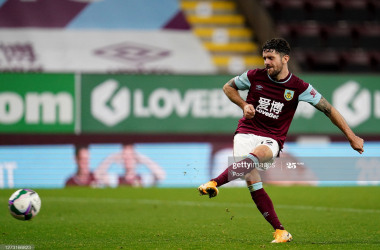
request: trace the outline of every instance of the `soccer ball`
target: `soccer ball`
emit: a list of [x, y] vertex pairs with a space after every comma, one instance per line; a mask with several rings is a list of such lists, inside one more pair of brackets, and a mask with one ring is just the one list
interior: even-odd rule
[[36, 216], [39, 212], [41, 207], [41, 200], [38, 194], [34, 191], [30, 189], [21, 189], [13, 193], [9, 200], [8, 205], [9, 211], [11, 215], [15, 218], [19, 220], [29, 220]]

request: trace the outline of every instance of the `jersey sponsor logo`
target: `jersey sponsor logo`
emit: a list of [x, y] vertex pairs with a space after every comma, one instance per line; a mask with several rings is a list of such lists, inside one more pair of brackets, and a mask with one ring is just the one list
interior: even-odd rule
[[287, 101], [288, 101], [292, 100], [294, 96], [294, 91], [286, 89], [285, 88], [284, 97]]
[[279, 117], [279, 113], [281, 112], [284, 105], [284, 103], [278, 102], [277, 101], [262, 97], [260, 97], [259, 101], [258, 99], [259, 104], [256, 108], [256, 112], [260, 113], [268, 117], [270, 117], [274, 119], [278, 119]]
[[310, 95], [312, 95], [313, 97], [314, 99], [317, 93], [313, 88], [310, 93]]

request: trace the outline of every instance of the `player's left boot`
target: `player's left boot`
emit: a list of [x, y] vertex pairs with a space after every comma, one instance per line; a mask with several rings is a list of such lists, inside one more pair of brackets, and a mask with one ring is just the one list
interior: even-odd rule
[[201, 185], [198, 188], [199, 193], [200, 191], [200, 195], [209, 195], [209, 199], [210, 198], [217, 196], [219, 192], [217, 186], [216, 188], [217, 184], [215, 181], [210, 181], [206, 183]]
[[276, 232], [273, 233], [275, 239], [270, 243], [278, 243], [289, 242], [293, 240], [292, 236], [288, 231], [284, 230], [276, 229]]

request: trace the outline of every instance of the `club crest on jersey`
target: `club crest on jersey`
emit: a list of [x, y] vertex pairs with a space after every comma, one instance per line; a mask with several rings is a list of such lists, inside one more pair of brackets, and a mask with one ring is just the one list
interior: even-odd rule
[[284, 97], [287, 101], [288, 101], [292, 100], [294, 95], [294, 91], [286, 89], [285, 88]]

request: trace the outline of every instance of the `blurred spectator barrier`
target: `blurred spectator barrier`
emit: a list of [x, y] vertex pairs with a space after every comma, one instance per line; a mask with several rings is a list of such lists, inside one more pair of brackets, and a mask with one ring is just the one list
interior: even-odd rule
[[[66, 186], [90, 186], [95, 188], [124, 186], [143, 187], [157, 186], [162, 187], [196, 187], [214, 177], [227, 168], [228, 160], [232, 155], [232, 140], [225, 146], [206, 142], [198, 143], [183, 142], [179, 143], [138, 143], [125, 145], [119, 144], [90, 144], [85, 148], [75, 149], [74, 145], [0, 146], [0, 188], [62, 188]], [[267, 171], [261, 173], [264, 183], [280, 185], [327, 185], [331, 186], [364, 185], [380, 185], [380, 169], [379, 142], [367, 143], [365, 154], [360, 155], [352, 150], [347, 142], [341, 143], [311, 144], [286, 143], [284, 152]], [[233, 181], [228, 186], [245, 186], [245, 181]]]

